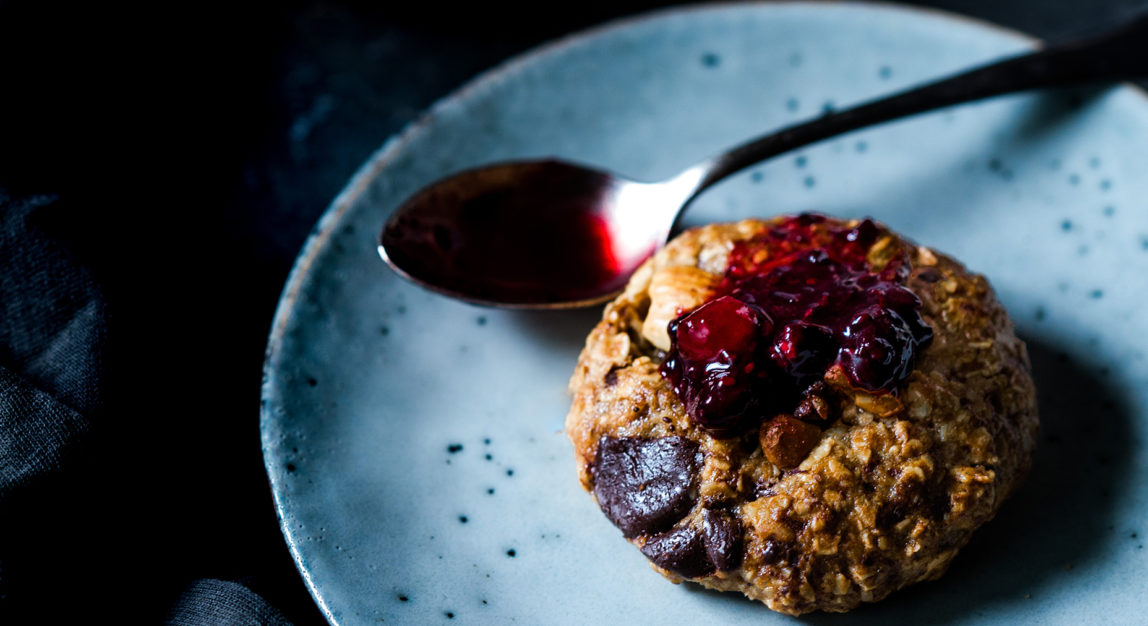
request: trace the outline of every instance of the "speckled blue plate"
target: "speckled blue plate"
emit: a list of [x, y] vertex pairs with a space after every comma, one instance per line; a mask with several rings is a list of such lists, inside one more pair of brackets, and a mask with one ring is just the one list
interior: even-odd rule
[[[715, 623], [738, 620], [783, 624], [790, 620], [739, 597], [666, 582], [603, 516], [578, 484], [570, 445], [560, 430], [569, 402], [565, 386], [580, 347], [599, 312], [533, 313], [477, 309], [415, 288], [393, 275], [375, 255], [375, 235], [390, 211], [412, 191], [451, 172], [489, 161], [553, 154], [656, 180], [748, 136], [1035, 45], [1024, 36], [949, 15], [880, 5], [770, 3], [673, 10], [610, 25], [551, 44], [485, 75], [443, 102], [367, 162], [323, 217], [288, 280], [270, 338], [263, 391], [262, 442], [283, 532], [315, 599], [334, 623]], [[1142, 442], [1148, 419], [1148, 316], [1142, 311], [1148, 279], [1148, 98], [1129, 86], [1017, 96], [971, 105], [843, 137], [756, 168], [705, 194], [688, 216], [693, 223], [810, 210], [848, 216], [870, 215], [988, 275], [1030, 344], [1045, 422], [1035, 467], [1026, 486], [974, 540], [942, 580], [914, 587], [845, 616], [812, 616], [810, 622], [1142, 623], [1148, 607], [1148, 467]]]

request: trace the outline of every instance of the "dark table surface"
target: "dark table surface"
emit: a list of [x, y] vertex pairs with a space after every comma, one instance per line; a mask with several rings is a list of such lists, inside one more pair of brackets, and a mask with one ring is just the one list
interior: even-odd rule
[[[24, 590], [51, 616], [104, 614], [159, 622], [184, 588], [198, 578], [243, 581], [297, 624], [323, 623], [287, 551], [280, 534], [262, 462], [258, 425], [261, 364], [271, 318], [292, 261], [320, 214], [360, 164], [392, 134], [475, 74], [548, 39], [622, 15], [664, 6], [662, 2], [589, 2], [521, 8], [500, 1], [450, 9], [445, 3], [298, 2], [266, 7], [208, 3], [170, 6], [0, 2], [0, 185], [15, 193], [52, 193], [59, 197], [58, 231], [107, 291], [107, 404], [87, 449], [34, 499], [43, 563]], [[1064, 36], [1148, 6], [1144, 0], [942, 0], [916, 3], [976, 16], [1046, 38]]]

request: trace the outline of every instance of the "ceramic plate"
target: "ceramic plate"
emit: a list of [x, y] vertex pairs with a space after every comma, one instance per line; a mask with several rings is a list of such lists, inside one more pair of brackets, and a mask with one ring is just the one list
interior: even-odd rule
[[[562, 433], [568, 376], [598, 312], [530, 313], [475, 308], [417, 289], [394, 276], [376, 256], [375, 236], [390, 211], [412, 191], [451, 172], [494, 160], [555, 155], [654, 180], [749, 136], [1035, 45], [1021, 35], [944, 14], [877, 5], [782, 3], [679, 9], [617, 23], [549, 45], [487, 74], [444, 101], [365, 164], [323, 217], [289, 278], [270, 338], [263, 392], [262, 443], [284, 535], [314, 596], [332, 623], [717, 623], [736, 619], [784, 625], [789, 619], [739, 597], [666, 582], [604, 517], [578, 484], [570, 445]], [[1148, 98], [1131, 86], [1018, 95], [941, 112], [839, 138], [754, 168], [705, 194], [688, 216], [692, 223], [811, 210], [851, 217], [873, 216], [927, 245], [952, 253], [991, 280], [1030, 346], [1040, 390], [1043, 428], [1034, 470], [1025, 486], [963, 551], [943, 580], [916, 586], [844, 616], [812, 616], [812, 623], [900, 623], [909, 619], [986, 623], [1128, 623], [1142, 620], [1148, 594], [1148, 476], [1143, 437], [1148, 418], [1148, 317], [1141, 309], [1148, 275], [1148, 181], [1141, 168], [1148, 153]]]

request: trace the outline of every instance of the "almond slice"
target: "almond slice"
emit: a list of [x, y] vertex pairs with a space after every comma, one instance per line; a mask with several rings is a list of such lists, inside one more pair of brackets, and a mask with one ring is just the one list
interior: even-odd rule
[[651, 302], [650, 307], [641, 329], [642, 335], [655, 346], [664, 351], [670, 349], [670, 339], [667, 328], [668, 324], [683, 312], [693, 309], [709, 299], [720, 279], [718, 275], [705, 271], [693, 266], [677, 265], [664, 267], [655, 272], [650, 281], [649, 292]]

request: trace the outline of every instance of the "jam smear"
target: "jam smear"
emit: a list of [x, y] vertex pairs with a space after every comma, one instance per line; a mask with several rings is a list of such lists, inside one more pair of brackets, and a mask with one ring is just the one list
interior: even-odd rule
[[671, 347], [661, 367], [692, 419], [715, 434], [734, 434], [781, 413], [792, 413], [807, 389], [819, 383], [831, 366], [839, 365], [853, 385], [872, 392], [889, 392], [909, 375], [914, 357], [932, 338], [932, 331], [920, 315], [921, 301], [903, 285], [909, 270], [905, 253], [897, 251], [878, 268], [869, 263], [868, 254], [882, 233], [870, 219], [851, 228], [812, 213], [787, 219], [734, 248], [718, 296], [669, 323]]

